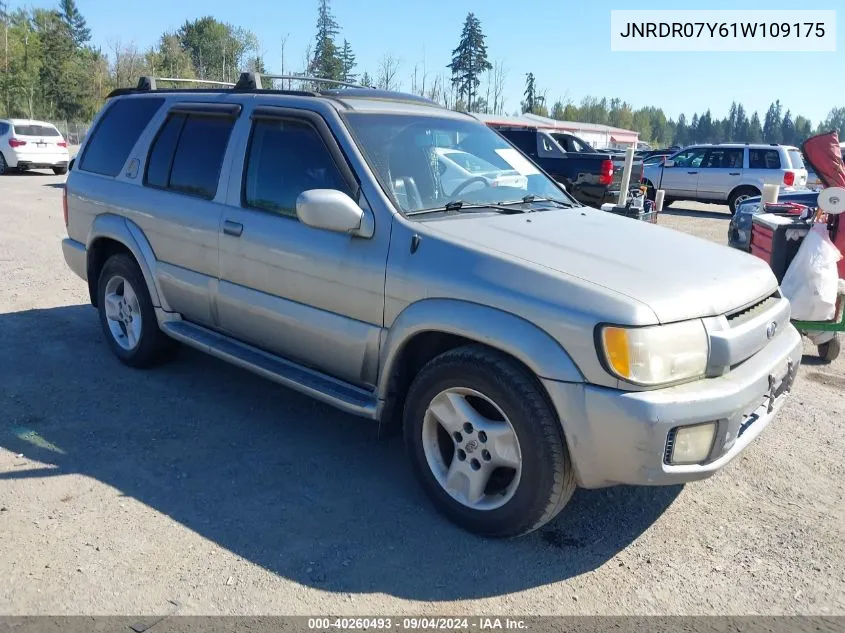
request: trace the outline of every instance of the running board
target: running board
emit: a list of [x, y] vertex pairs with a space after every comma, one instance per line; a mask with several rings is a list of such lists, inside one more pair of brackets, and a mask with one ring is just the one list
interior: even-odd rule
[[162, 323], [161, 328], [170, 337], [185, 344], [309, 396], [349, 413], [376, 420], [378, 416], [377, 398], [374, 393], [360, 388], [319, 372], [267, 353], [237, 341], [227, 336], [185, 321], [179, 320]]

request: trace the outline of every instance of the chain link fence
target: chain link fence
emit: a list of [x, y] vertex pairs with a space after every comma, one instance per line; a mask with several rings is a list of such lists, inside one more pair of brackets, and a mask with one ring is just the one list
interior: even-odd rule
[[86, 122], [51, 121], [66, 140], [69, 146], [79, 146], [90, 128], [91, 122]]

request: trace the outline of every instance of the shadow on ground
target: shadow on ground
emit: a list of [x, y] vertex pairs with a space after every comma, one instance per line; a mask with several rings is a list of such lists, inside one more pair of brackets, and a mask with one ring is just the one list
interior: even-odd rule
[[483, 541], [450, 525], [431, 508], [411, 477], [400, 440], [377, 441], [374, 424], [344, 414], [212, 358], [185, 349], [172, 364], [150, 371], [132, 370], [118, 363], [106, 348], [94, 311], [89, 305], [0, 314], [0, 396], [4, 405], [0, 435], [0, 447], [58, 467], [0, 472], [0, 480], [80, 473], [114, 487], [223, 547], [275, 573], [305, 585], [336, 592], [379, 592], [419, 600], [451, 600], [499, 595], [559, 581], [594, 569], [611, 559], [658, 519], [682, 488], [617, 488], [598, 491], [579, 491], [561, 516], [540, 532], [513, 541]]
[[675, 203], [672, 207], [666, 208], [661, 211], [661, 215], [698, 218], [707, 219], [717, 219], [730, 220], [731, 216], [729, 209], [725, 207], [721, 210], [709, 210], [687, 209], [680, 206], [680, 203]]

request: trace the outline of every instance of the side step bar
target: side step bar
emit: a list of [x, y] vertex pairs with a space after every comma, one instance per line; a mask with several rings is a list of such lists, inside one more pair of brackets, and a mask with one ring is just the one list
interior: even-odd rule
[[378, 402], [374, 393], [305, 367], [262, 351], [200, 326], [180, 320], [161, 323], [162, 330], [169, 336], [187, 345], [255, 373], [263, 377], [312, 397], [346, 412], [374, 420], [378, 420]]

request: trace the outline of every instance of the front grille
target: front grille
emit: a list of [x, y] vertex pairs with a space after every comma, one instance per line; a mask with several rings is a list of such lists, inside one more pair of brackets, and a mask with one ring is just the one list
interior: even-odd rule
[[753, 319], [771, 309], [774, 305], [780, 301], [780, 296], [779, 292], [775, 292], [774, 294], [753, 305], [726, 315], [727, 320], [730, 327], [736, 327]]

